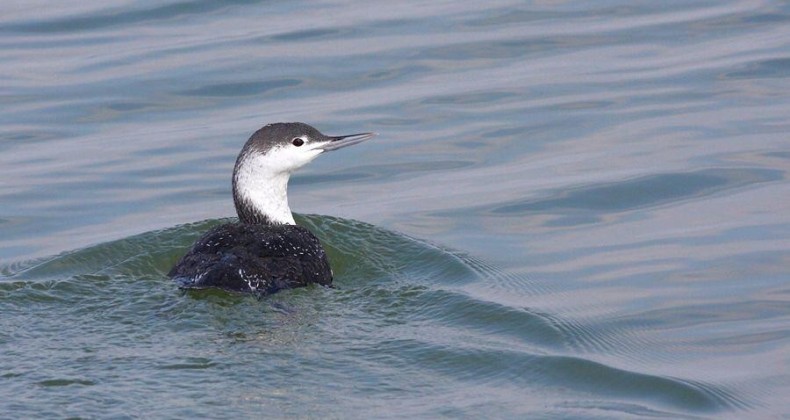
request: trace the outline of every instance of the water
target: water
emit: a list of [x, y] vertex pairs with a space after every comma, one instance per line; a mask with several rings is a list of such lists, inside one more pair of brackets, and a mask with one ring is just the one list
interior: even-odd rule
[[[790, 212], [790, 134], [790, 6], [783, 2], [740, 1], [678, 2], [391, 2], [387, 4], [336, 2], [24, 2], [0, 4], [0, 412], [5, 417], [281, 417], [776, 418], [790, 414]], [[219, 292], [181, 292], [164, 275], [201, 231], [234, 215], [229, 189], [233, 159], [248, 136], [263, 124], [277, 121], [305, 121], [332, 135], [376, 130], [378, 139], [318, 159], [291, 179], [291, 206], [327, 246], [338, 288], [290, 290], [264, 299]]]

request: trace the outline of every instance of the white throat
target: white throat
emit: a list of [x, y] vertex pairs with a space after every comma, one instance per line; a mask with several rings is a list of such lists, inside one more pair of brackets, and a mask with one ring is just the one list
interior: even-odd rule
[[251, 154], [242, 158], [237, 169], [235, 186], [241, 199], [245, 201], [257, 211], [274, 223], [285, 224], [296, 224], [288, 204], [287, 187], [291, 172], [277, 169], [267, 156], [259, 154]]

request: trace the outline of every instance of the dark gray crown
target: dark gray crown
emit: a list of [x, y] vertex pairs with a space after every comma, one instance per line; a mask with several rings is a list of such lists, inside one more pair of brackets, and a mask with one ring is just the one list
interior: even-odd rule
[[306, 136], [313, 140], [328, 140], [328, 138], [313, 127], [307, 124], [299, 122], [290, 122], [288, 123], [275, 123], [266, 125], [255, 132], [249, 139], [242, 150], [240, 157], [246, 152], [267, 153], [273, 146], [289, 143], [296, 137]]

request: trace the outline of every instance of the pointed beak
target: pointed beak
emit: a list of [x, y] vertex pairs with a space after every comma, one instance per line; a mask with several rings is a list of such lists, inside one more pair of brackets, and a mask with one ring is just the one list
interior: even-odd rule
[[360, 133], [341, 136], [332, 136], [326, 137], [329, 141], [317, 147], [319, 149], [326, 151], [331, 151], [357, 144], [367, 140], [377, 135], [377, 133]]

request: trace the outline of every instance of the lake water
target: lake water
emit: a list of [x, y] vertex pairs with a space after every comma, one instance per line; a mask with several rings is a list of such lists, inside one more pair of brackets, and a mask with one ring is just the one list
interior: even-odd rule
[[[786, 418], [790, 413], [790, 3], [777, 1], [422, 2], [60, 1], [4, 1], [0, 7], [0, 415], [5, 418], [184, 418], [188, 417], [473, 418]], [[331, 135], [376, 130], [376, 140], [322, 157], [291, 178], [290, 201], [298, 219], [325, 242], [335, 274], [335, 290], [316, 287], [288, 291], [261, 299], [215, 291], [185, 294], [164, 274], [200, 233], [234, 215], [229, 180], [236, 154], [253, 130], [276, 121], [304, 121]]]

